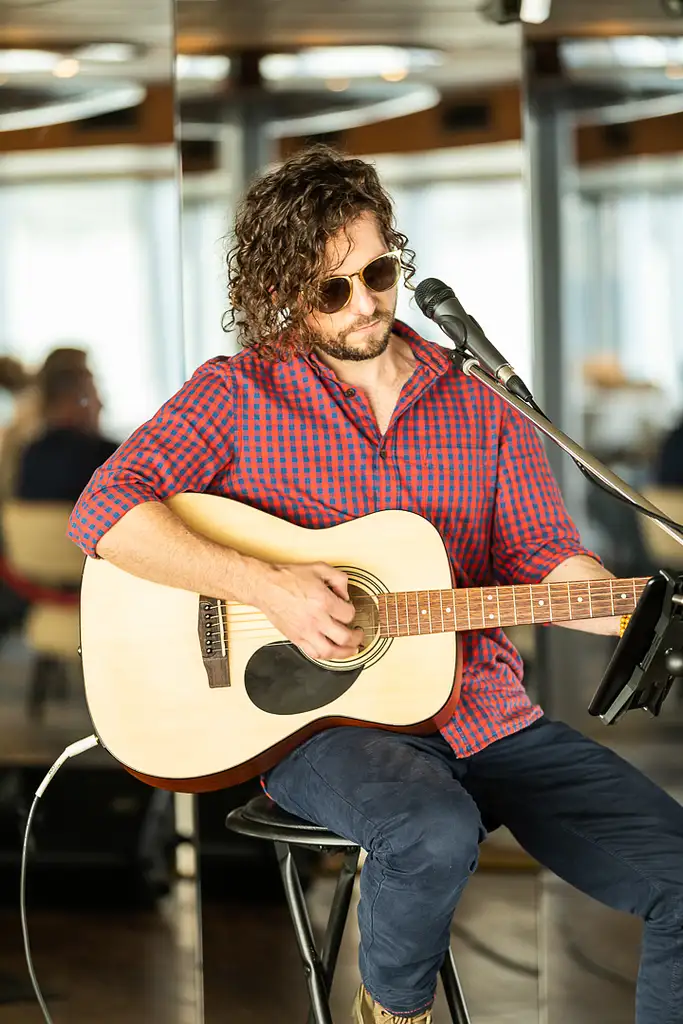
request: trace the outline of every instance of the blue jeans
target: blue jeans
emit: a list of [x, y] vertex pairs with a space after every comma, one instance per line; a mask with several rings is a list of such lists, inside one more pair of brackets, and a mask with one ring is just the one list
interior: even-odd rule
[[463, 889], [477, 865], [479, 844], [489, 830], [503, 823], [534, 858], [572, 885], [607, 905], [643, 917], [645, 925], [636, 1001], [636, 1024], [683, 1024], [683, 808], [630, 764], [562, 723], [544, 718], [518, 733], [499, 740], [475, 755], [458, 760], [440, 733], [422, 737], [354, 727], [331, 728], [307, 741], [268, 773], [265, 786], [274, 800], [286, 810], [327, 827], [361, 845], [368, 853], [361, 875], [359, 911], [361, 977], [373, 998], [395, 1014], [410, 1016], [432, 1003], [440, 964], [448, 947], [451, 918]]

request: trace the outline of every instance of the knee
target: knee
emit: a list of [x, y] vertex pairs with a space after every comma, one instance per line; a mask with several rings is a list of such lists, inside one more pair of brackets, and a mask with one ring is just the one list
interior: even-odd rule
[[648, 903], [643, 916], [645, 921], [649, 926], [659, 930], [680, 932], [683, 928], [683, 885], [679, 886], [668, 885], [657, 890]]
[[436, 800], [395, 825], [385, 837], [382, 854], [387, 866], [403, 873], [417, 875], [424, 884], [459, 884], [477, 869], [479, 844], [485, 835], [477, 808], [473, 803], [450, 803], [446, 800]]

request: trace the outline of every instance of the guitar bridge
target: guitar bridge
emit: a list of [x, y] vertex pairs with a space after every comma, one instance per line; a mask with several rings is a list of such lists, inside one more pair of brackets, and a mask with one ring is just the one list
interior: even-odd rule
[[200, 595], [198, 614], [198, 633], [203, 661], [210, 688], [229, 687], [230, 682], [225, 615], [225, 603], [220, 599]]

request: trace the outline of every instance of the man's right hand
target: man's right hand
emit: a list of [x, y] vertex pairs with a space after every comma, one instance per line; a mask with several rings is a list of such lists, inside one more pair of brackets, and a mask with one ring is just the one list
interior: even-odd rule
[[364, 636], [362, 628], [348, 628], [356, 613], [348, 595], [348, 579], [344, 572], [321, 562], [309, 564], [292, 564], [270, 565], [260, 580], [253, 604], [263, 611], [273, 625], [310, 658], [342, 660], [354, 656], [363, 644]]

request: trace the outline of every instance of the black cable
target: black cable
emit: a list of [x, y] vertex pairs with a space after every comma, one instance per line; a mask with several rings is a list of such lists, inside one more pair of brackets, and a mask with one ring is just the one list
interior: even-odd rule
[[601, 979], [624, 988], [632, 990], [635, 986], [635, 980], [622, 973], [601, 964], [590, 957], [582, 951], [577, 941], [569, 934], [568, 930], [563, 929], [562, 936], [568, 954], [582, 969]]
[[451, 927], [451, 931], [476, 953], [485, 959], [512, 972], [536, 978], [540, 975], [537, 967], [516, 961], [497, 951], [480, 940], [469, 930], [454, 922]]

